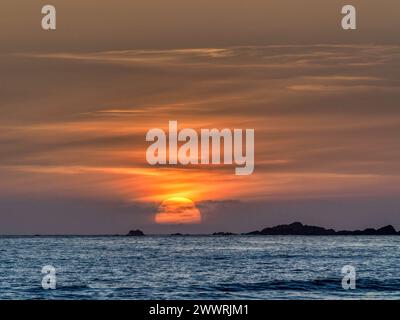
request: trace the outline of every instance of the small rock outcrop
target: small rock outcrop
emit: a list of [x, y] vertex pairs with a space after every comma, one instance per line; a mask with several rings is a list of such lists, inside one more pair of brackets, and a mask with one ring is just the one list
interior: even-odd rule
[[235, 233], [227, 232], [216, 232], [211, 235], [216, 236], [225, 236], [236, 235]]
[[144, 236], [144, 234], [141, 230], [137, 229], [139, 230], [130, 230], [127, 235], [128, 236]]

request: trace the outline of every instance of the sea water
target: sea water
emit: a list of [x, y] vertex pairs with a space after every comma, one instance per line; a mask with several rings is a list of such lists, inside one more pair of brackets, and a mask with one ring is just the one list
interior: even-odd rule
[[[140, 237], [84, 236], [30, 237], [2, 236], [0, 240], [0, 299], [400, 299], [400, 236], [148, 236]], [[56, 289], [45, 290], [42, 286], [42, 268], [48, 264], [56, 269]], [[342, 286], [342, 267], [349, 264], [356, 269], [355, 289], [344, 290]]]

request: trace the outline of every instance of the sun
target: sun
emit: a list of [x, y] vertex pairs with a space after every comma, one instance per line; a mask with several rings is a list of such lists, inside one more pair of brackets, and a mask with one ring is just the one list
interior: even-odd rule
[[199, 210], [193, 201], [187, 198], [181, 197], [171, 197], [161, 203], [155, 216], [155, 222], [159, 224], [196, 224], [201, 222], [201, 215]]

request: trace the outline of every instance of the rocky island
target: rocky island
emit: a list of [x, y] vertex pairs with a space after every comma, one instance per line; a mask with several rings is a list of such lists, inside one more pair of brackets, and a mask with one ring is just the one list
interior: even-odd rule
[[265, 228], [260, 231], [254, 231], [244, 234], [249, 235], [314, 235], [318, 236], [325, 235], [400, 235], [394, 228], [394, 227], [390, 225], [377, 229], [369, 228], [362, 230], [349, 231], [345, 230], [341, 231], [336, 231], [333, 229], [326, 229], [322, 227], [305, 225], [299, 222], [295, 222], [287, 225], [281, 225], [270, 227]]

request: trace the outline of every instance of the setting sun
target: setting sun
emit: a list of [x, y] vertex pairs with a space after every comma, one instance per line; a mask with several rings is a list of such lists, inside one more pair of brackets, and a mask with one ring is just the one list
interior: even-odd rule
[[159, 224], [195, 224], [201, 222], [201, 215], [199, 210], [193, 201], [187, 198], [181, 197], [172, 197], [162, 202], [159, 208], [155, 217], [155, 222]]

